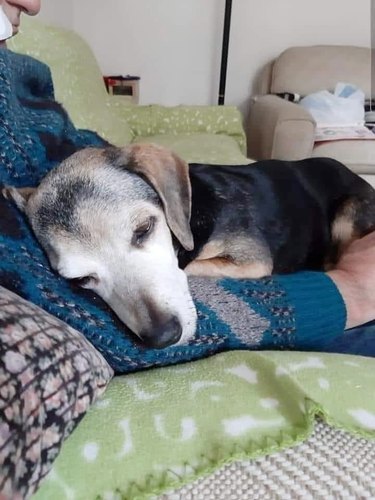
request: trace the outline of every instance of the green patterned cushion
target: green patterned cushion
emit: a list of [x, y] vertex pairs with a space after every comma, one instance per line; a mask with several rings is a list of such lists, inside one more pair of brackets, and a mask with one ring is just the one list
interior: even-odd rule
[[242, 153], [243, 160], [246, 148], [246, 139], [242, 124], [242, 116], [237, 108], [232, 106], [195, 106], [191, 105], [170, 107], [157, 105], [122, 107], [118, 101], [115, 105], [119, 106], [118, 113], [123, 115], [127, 120], [131, 127], [136, 137], [142, 137], [142, 140], [147, 137], [152, 137], [156, 135], [171, 135], [176, 136], [180, 134], [213, 134], [223, 136], [228, 136], [234, 139], [237, 145], [238, 154]]
[[111, 382], [103, 398], [90, 410], [74, 433], [66, 442], [50, 473], [34, 500], [145, 498], [152, 493], [161, 492], [201, 476], [234, 459], [265, 455], [296, 444], [312, 433], [315, 416], [320, 416], [332, 425], [368, 439], [375, 439], [374, 359], [357, 356], [291, 352], [253, 352], [237, 351], [218, 355], [198, 362], [118, 377]]
[[252, 163], [240, 151], [235, 139], [231, 136], [205, 133], [193, 133], [189, 134], [180, 134], [176, 135], [166, 134], [161, 134], [145, 137], [136, 137], [134, 142], [151, 142], [171, 149], [187, 162], [192, 163], [206, 163], [214, 165], [226, 164], [231, 165], [247, 164]]

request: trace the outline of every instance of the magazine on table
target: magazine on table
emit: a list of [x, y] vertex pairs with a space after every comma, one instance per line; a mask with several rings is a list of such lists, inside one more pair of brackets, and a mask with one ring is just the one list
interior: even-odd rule
[[347, 140], [351, 139], [356, 140], [356, 139], [365, 140], [375, 140], [375, 128], [371, 130], [371, 129], [364, 125], [360, 125], [356, 126], [317, 126], [315, 133], [315, 141], [318, 142], [338, 140]]

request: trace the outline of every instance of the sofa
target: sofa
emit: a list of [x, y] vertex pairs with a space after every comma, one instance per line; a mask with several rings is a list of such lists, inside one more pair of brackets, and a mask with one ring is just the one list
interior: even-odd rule
[[352, 83], [364, 91], [366, 99], [370, 100], [374, 96], [371, 84], [371, 48], [349, 46], [319, 45], [320, 46], [291, 47], [282, 52], [278, 57], [263, 68], [257, 84], [257, 95], [253, 96], [247, 124], [248, 155], [256, 159], [273, 158], [277, 159], [296, 160], [308, 157], [334, 157], [374, 184], [375, 178], [375, 140], [347, 140], [316, 142], [314, 136], [317, 125], [309, 112], [297, 103], [279, 98], [277, 94], [293, 93], [302, 97], [321, 90], [333, 91], [338, 82]]
[[140, 106], [132, 104], [130, 99], [125, 96], [114, 96], [107, 93], [102, 74], [94, 55], [84, 40], [74, 32], [44, 24], [36, 20], [25, 17], [22, 24], [22, 32], [8, 42], [9, 48], [17, 52], [30, 55], [46, 63], [51, 69], [56, 99], [63, 104], [77, 128], [93, 130], [114, 145], [123, 146], [132, 142], [150, 142], [171, 147], [178, 154], [187, 161], [192, 162], [247, 164], [249, 161], [246, 156], [246, 139], [242, 124], [242, 117], [237, 108], [229, 106], [178, 106], [170, 108], [157, 105]]
[[[10, 399], [13, 406], [2, 410], [10, 422], [0, 426], [0, 436], [13, 446], [14, 433], [22, 444], [7, 453], [0, 446], [0, 461], [7, 461], [8, 470], [13, 471], [14, 484], [7, 482], [8, 491], [19, 492], [5, 498], [23, 498], [32, 495], [35, 500], [87, 499], [193, 498], [308, 498], [340, 496], [375, 496], [374, 460], [375, 456], [375, 401], [368, 396], [373, 390], [374, 359], [365, 357], [303, 352], [268, 352], [232, 351], [191, 363], [113, 377], [108, 365], [80, 334], [35, 306], [0, 287], [0, 375], [5, 374], [14, 386], [9, 394], [0, 386], [0, 398]], [[240, 115], [235, 108], [185, 106], [170, 108], [159, 106], [135, 106], [122, 97], [111, 97], [106, 94], [95, 58], [85, 43], [74, 33], [32, 21], [25, 22], [22, 33], [9, 43], [12, 49], [28, 53], [50, 64], [58, 98], [68, 110], [77, 126], [94, 129], [109, 141], [119, 145], [135, 141], [150, 141], [169, 146], [188, 161], [235, 164], [250, 163], [245, 154], [245, 140]], [[23, 358], [13, 353], [14, 346], [24, 341], [29, 366], [24, 366]], [[40, 391], [24, 391], [18, 400], [14, 394], [30, 387], [32, 376], [37, 378]], [[30, 407], [38, 432], [29, 433], [30, 422], [23, 419]], [[32, 473], [25, 485], [25, 462], [32, 465]], [[14, 322], [14, 311], [22, 311], [22, 321]]]

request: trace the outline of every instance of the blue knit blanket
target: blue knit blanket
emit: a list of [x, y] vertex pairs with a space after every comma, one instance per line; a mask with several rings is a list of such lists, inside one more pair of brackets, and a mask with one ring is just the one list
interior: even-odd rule
[[[348, 335], [343, 343], [342, 331], [344, 319], [343, 314], [335, 327], [319, 328], [319, 336], [305, 326], [311, 323], [303, 309], [304, 298], [300, 291], [305, 289], [305, 283], [313, 281], [316, 290], [327, 290], [327, 298], [317, 297], [328, 313], [342, 308], [328, 279], [322, 273], [302, 273], [292, 278], [274, 277], [256, 281], [236, 280], [212, 280], [192, 279], [191, 286], [198, 314], [198, 325], [196, 335], [188, 345], [172, 346], [161, 351], [144, 348], [138, 345], [132, 335], [100, 298], [91, 292], [74, 287], [52, 271], [27, 222], [12, 204], [0, 196], [0, 284], [38, 305], [82, 332], [101, 352], [116, 371], [124, 373], [151, 366], [157, 366], [195, 359], [228, 349], [263, 349], [267, 348], [333, 350], [346, 351]], [[29, 57], [16, 54], [0, 48], [0, 184], [20, 187], [37, 185], [43, 176], [56, 164], [74, 152], [88, 145], [106, 145], [102, 139], [90, 131], [76, 130], [62, 107], [55, 101], [50, 73], [47, 66]], [[335, 348], [335, 341], [341, 341], [339, 350]], [[301, 314], [305, 321], [298, 322]]]

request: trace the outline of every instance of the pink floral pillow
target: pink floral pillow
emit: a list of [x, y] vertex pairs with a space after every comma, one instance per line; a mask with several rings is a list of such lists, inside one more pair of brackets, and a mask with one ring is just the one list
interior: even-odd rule
[[106, 361], [81, 334], [39, 308], [0, 286], [0, 499], [20, 499], [31, 495], [37, 488], [42, 478], [46, 475], [59, 452], [63, 441], [72, 431], [95, 399], [103, 393], [113, 373]]

